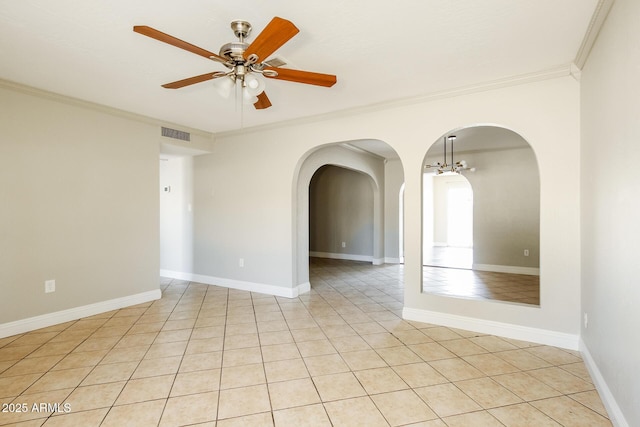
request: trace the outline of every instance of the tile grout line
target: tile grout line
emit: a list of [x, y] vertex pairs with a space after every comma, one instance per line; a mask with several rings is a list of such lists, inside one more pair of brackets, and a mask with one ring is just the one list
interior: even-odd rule
[[[347, 363], [343, 355], [357, 350], [339, 350], [334, 340], [342, 335], [335, 336], [327, 334], [329, 329], [332, 325], [319, 322], [320, 318], [338, 315], [342, 322], [354, 332], [354, 337], [360, 338], [375, 355], [383, 361], [385, 366], [397, 375], [405, 386], [402, 390], [410, 390], [443, 422], [446, 417], [440, 417], [435, 411], [415, 390], [424, 386], [412, 387], [405, 378], [398, 374], [393, 367], [407, 365], [413, 362], [394, 365], [382, 355], [390, 355], [382, 349], [405, 348], [421, 361], [416, 363], [424, 364], [439, 373], [446, 380], [445, 384], [449, 384], [477, 405], [481, 409], [461, 413], [455, 416], [484, 412], [498, 420], [497, 415], [493, 415], [492, 411], [524, 404], [548, 418], [560, 423], [561, 419], [557, 420], [549, 413], [545, 412], [542, 406], [539, 410], [533, 403], [556, 399], [565, 399], [573, 405], [578, 405], [589, 414], [608, 420], [607, 415], [602, 413], [594, 407], [589, 406], [595, 392], [598, 399], [597, 391], [590, 377], [581, 376], [580, 363], [584, 363], [579, 353], [572, 352], [553, 347], [534, 344], [520, 343], [486, 334], [468, 335], [454, 328], [446, 328], [436, 325], [422, 324], [404, 321], [393, 309], [376, 300], [387, 294], [379, 289], [382, 285], [379, 278], [372, 274], [360, 280], [356, 280], [357, 274], [360, 269], [343, 267], [337, 270], [327, 269], [324, 276], [313, 274], [312, 287], [310, 293], [291, 301], [280, 299], [273, 296], [273, 301], [277, 306], [279, 314], [282, 318], [298, 354], [303, 362], [308, 376], [320, 400], [326, 417], [331, 420], [326, 404], [333, 401], [323, 401], [305, 358], [302, 354], [298, 345], [305, 342], [321, 341], [327, 341], [334, 354], [337, 354], [346, 366], [350, 374], [354, 376], [358, 383], [381, 416], [390, 423], [388, 416], [372, 397], [391, 393], [395, 391], [382, 391], [371, 394], [366, 389], [360, 378], [354, 373], [364, 371], [378, 368], [369, 368], [356, 371]], [[166, 411], [168, 403], [171, 398], [171, 392], [175, 386], [181, 368], [185, 362], [186, 353], [190, 343], [194, 341], [197, 325], [208, 299], [207, 295], [216, 296], [211, 287], [207, 287], [202, 295], [198, 283], [188, 281], [177, 297], [178, 289], [174, 289], [170, 294], [166, 307], [171, 306], [171, 310], [162, 321], [162, 325], [149, 346], [137, 362], [136, 366], [113, 401], [112, 406], [96, 409], [106, 409], [101, 422], [104, 422], [115, 407], [115, 403], [133, 379], [133, 376], [152, 347], [160, 337], [164, 327], [174, 314], [194, 310], [193, 305], [198, 304], [197, 312], [193, 318], [193, 325], [189, 329], [186, 346], [183, 350], [171, 385], [158, 419], [159, 425]], [[56, 362], [28, 385], [12, 401], [19, 398], [26, 391], [50, 372], [61, 372], [71, 369], [80, 369], [81, 367], [52, 370], [83, 344], [92, 339], [109, 338], [111, 335], [101, 336], [99, 331], [103, 328], [116, 328], [112, 330], [102, 330], [103, 333], [112, 333], [118, 332], [116, 340], [105, 349], [105, 353], [99, 358], [84, 377], [76, 386], [72, 387], [65, 400], [77, 390], [82, 388], [81, 384], [99, 366], [121, 363], [116, 359], [112, 362], [101, 365], [125, 338], [137, 334], [129, 334], [135, 325], [139, 325], [144, 316], [154, 311], [158, 315], [166, 312], [153, 310], [154, 305], [150, 304], [139, 308], [144, 310], [135, 316], [135, 321], [131, 322], [127, 328], [120, 331], [116, 330], [129, 321], [115, 321], [115, 319], [128, 317], [124, 311], [129, 308], [111, 311], [108, 316], [100, 317], [93, 320], [105, 319], [100, 326], [90, 326], [91, 333], [79, 341], [72, 349], [61, 355], [61, 359]], [[407, 335], [403, 338], [400, 332], [405, 329], [395, 329], [392, 322], [395, 315], [399, 322], [403, 322], [410, 326], [407, 330], [419, 332], [431, 341], [426, 343], [436, 345], [451, 352], [452, 356], [441, 359], [435, 359], [430, 361], [444, 360], [448, 359], [461, 361], [479, 371], [482, 375], [476, 378], [462, 379], [455, 381], [450, 379], [435, 367], [416, 350], [416, 344], [406, 343]], [[473, 393], [469, 394], [459, 385], [466, 381], [472, 381], [476, 379], [488, 379], [520, 399], [519, 403], [506, 404], [485, 409], [482, 404], [472, 397]], [[497, 381], [497, 377], [512, 374], [523, 374], [559, 394], [557, 396], [537, 397], [533, 399], [522, 397], [508, 385]], [[262, 371], [265, 376], [265, 384], [271, 414], [271, 422], [275, 424], [275, 412], [271, 400], [270, 383], [266, 375], [266, 363], [264, 357], [264, 350], [267, 345], [260, 334], [257, 308], [259, 300], [253, 293], [249, 293], [248, 298], [251, 304], [251, 312], [254, 317], [252, 322], [256, 329], [257, 341], [261, 359]], [[222, 332], [222, 341], [220, 353], [220, 375], [218, 379], [218, 386], [217, 405], [214, 422], [219, 418], [222, 387], [222, 373], [225, 357], [226, 349], [227, 327], [227, 321], [231, 311], [231, 292], [226, 288], [224, 315], [224, 328]], [[503, 363], [513, 366], [515, 372], [493, 373], [487, 372], [464, 358], [479, 355], [490, 355], [497, 358]], [[11, 365], [4, 367], [0, 375], [24, 360], [33, 358], [28, 357], [43, 348], [62, 333], [73, 330], [74, 326], [84, 319], [79, 319], [57, 331], [50, 337], [38, 345]], [[295, 339], [294, 331], [309, 329], [312, 323], [321, 334], [322, 338], [313, 338], [311, 334], [299, 341]], [[291, 329], [291, 325], [303, 314], [307, 315], [311, 321], [301, 329]], [[565, 373], [570, 381], [562, 391], [556, 388], [560, 380], [548, 382], [549, 379], [557, 378], [554, 370], [564, 378]], [[499, 342], [492, 346], [492, 341], [484, 340], [476, 343], [473, 339], [482, 337], [495, 338], [515, 347], [511, 348], [500, 348]], [[372, 336], [365, 340], [364, 336], [381, 334], [380, 339], [385, 339], [384, 336], [392, 337], [400, 343], [396, 346], [385, 347], [394, 342], [374, 341], [379, 338]], [[481, 348], [484, 352], [466, 354], [466, 349], [460, 346], [467, 342]], [[30, 333], [17, 335], [14, 339], [3, 342], [0, 348], [6, 348], [19, 339]], [[370, 332], [364, 325], [366, 323], [376, 324], [383, 332]], [[41, 418], [44, 422], [60, 414], [49, 414]], [[457, 337], [444, 335], [445, 329], [461, 336]], [[574, 379], [578, 381], [582, 381], [588, 389], [582, 390], [579, 382], [573, 383]], [[282, 409], [289, 409], [314, 405], [316, 404], [305, 404]], [[527, 365], [528, 358], [535, 358], [530, 360], [539, 362]], [[165, 291], [171, 287], [171, 282], [163, 287]], [[78, 412], [87, 412], [95, 410], [91, 408]], [[315, 287], [316, 282], [322, 280], [320, 286]], [[196, 354], [210, 354], [211, 352], [203, 349], [204, 353]], [[517, 354], [522, 354], [525, 359], [519, 359]], [[363, 325], [361, 328], [354, 328], [353, 325]], [[114, 326], [106, 326], [111, 320]], [[582, 399], [578, 400], [579, 394], [584, 394]], [[196, 372], [206, 368], [198, 367]], [[334, 400], [340, 402], [349, 398]], [[156, 305], [162, 309], [166, 305]], [[308, 357], [313, 357], [314, 349]], [[227, 419], [241, 418], [243, 416], [233, 417]], [[431, 337], [424, 331], [430, 331]], [[128, 346], [121, 349], [126, 352]], [[367, 277], [371, 284], [367, 285]], [[454, 345], [453, 341], [461, 341]], [[238, 298], [238, 302], [245, 298]], [[282, 382], [290, 380], [283, 380], [275, 382]], [[194, 396], [201, 392], [194, 392]], [[95, 316], [91, 316], [85, 319], [90, 319]], [[69, 341], [76, 340], [70, 337]], [[44, 327], [43, 331], [34, 333], [44, 333]], [[314, 346], [310, 344], [307, 349]], [[519, 362], [514, 365], [512, 361]], [[449, 341], [452, 345], [446, 345]], [[114, 382], [110, 380], [107, 384]], [[53, 389], [55, 391], [64, 389]], [[157, 399], [144, 400], [153, 401]], [[216, 317], [221, 316], [216, 313]], [[180, 305], [183, 300], [184, 304]]]

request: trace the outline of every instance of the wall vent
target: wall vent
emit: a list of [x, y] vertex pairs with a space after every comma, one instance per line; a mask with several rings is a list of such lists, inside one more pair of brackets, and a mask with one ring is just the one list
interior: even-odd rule
[[190, 141], [190, 133], [174, 129], [163, 127], [162, 128], [162, 136], [185, 141]]

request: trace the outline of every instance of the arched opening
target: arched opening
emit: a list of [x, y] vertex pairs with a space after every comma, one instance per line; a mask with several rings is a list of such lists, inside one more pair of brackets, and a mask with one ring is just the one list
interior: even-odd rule
[[[540, 182], [537, 161], [533, 150], [526, 140], [513, 131], [495, 126], [474, 126], [449, 132], [431, 146], [425, 155], [423, 179], [423, 292], [453, 297], [540, 305]], [[446, 144], [455, 141], [455, 146]]]
[[[382, 141], [370, 140], [361, 140], [329, 144], [313, 149], [300, 159], [294, 180], [294, 197], [293, 212], [295, 220], [293, 235], [294, 280], [299, 289], [312, 286], [310, 282], [309, 256], [318, 252], [329, 251], [328, 255], [355, 262], [366, 261], [369, 265], [398, 264], [400, 260], [399, 248], [400, 232], [399, 205], [400, 200], [397, 196], [404, 181], [404, 172], [398, 156], [390, 146]], [[352, 244], [340, 236], [324, 236], [325, 250], [318, 250], [319, 236], [310, 236], [317, 224], [310, 226], [310, 217], [317, 214], [310, 211], [311, 197], [318, 193], [309, 193], [316, 171], [321, 173], [315, 177], [320, 181], [335, 181], [336, 174], [343, 175], [357, 174], [361, 189], [367, 183], [367, 193], [372, 200], [368, 201], [373, 206], [367, 210], [372, 213], [370, 219], [363, 222], [370, 222], [372, 231], [363, 233], [352, 228], [352, 243], [370, 240], [368, 253], [356, 253], [353, 258]], [[403, 280], [403, 274], [397, 275], [399, 281]], [[358, 197], [347, 197], [352, 202]], [[345, 221], [344, 218], [334, 221]]]

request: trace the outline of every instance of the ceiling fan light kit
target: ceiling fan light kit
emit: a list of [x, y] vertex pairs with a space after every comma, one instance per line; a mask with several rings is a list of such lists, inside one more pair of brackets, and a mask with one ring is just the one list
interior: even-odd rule
[[243, 99], [252, 103], [256, 109], [265, 109], [272, 105], [265, 92], [266, 83], [264, 78], [282, 80], [327, 87], [333, 86], [337, 81], [336, 75], [332, 75], [291, 69], [281, 68], [276, 61], [268, 61], [268, 57], [299, 32], [298, 28], [286, 19], [274, 17], [258, 36], [250, 44], [244, 41], [251, 34], [252, 26], [247, 21], [237, 20], [231, 22], [231, 28], [238, 41], [224, 44], [216, 54], [147, 26], [134, 26], [133, 31], [223, 64], [229, 71], [217, 71], [176, 81], [162, 85], [163, 88], [176, 89], [214, 79], [214, 88], [224, 98], [229, 98], [234, 86]]

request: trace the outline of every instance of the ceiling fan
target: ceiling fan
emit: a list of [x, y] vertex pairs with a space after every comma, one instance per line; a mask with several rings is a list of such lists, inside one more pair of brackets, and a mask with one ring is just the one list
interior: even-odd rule
[[266, 59], [300, 31], [291, 21], [275, 16], [258, 36], [250, 44], [244, 41], [250, 34], [252, 27], [248, 22], [240, 20], [233, 21], [230, 26], [235, 35], [240, 40], [223, 45], [218, 54], [209, 51], [147, 26], [134, 26], [133, 31], [223, 64], [230, 71], [218, 71], [191, 77], [162, 85], [164, 88], [175, 89], [214, 79], [220, 79], [219, 91], [229, 93], [232, 87], [241, 87], [244, 94], [255, 98], [253, 104], [256, 109], [265, 109], [272, 105], [264, 90], [265, 85], [262, 77], [327, 87], [333, 86], [338, 79], [333, 75], [283, 68]]

